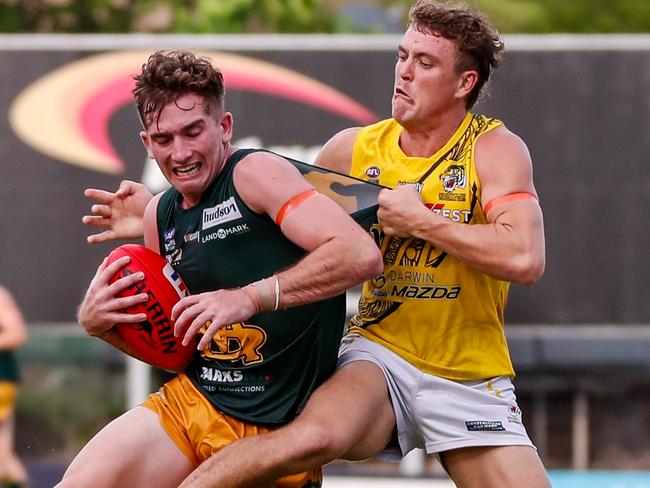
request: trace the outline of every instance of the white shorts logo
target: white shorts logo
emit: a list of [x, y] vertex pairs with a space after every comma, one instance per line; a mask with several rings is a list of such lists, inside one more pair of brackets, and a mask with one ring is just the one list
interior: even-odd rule
[[232, 197], [227, 200], [218, 204], [214, 207], [203, 209], [202, 230], [208, 229], [217, 225], [241, 218], [242, 216], [233, 197]]

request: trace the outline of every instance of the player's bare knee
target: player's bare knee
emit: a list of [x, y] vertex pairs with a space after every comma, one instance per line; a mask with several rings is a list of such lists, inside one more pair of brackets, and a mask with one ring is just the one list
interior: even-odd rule
[[346, 450], [345, 439], [341, 436], [337, 434], [335, 429], [329, 428], [326, 424], [315, 422], [304, 423], [300, 426], [299, 437], [296, 441], [295, 449], [299, 450], [299, 456], [304, 459], [308, 459], [313, 461], [318, 465], [322, 465], [335, 459]]

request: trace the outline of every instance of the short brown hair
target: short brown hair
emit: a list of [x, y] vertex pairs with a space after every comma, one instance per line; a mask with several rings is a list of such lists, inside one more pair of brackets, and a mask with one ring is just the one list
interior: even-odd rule
[[205, 98], [207, 113], [216, 113], [223, 110], [225, 91], [223, 77], [219, 69], [214, 66], [209, 58], [199, 56], [187, 51], [157, 51], [151, 55], [143, 66], [140, 74], [134, 76], [135, 84], [133, 93], [140, 118], [145, 128], [149, 127], [152, 122], [157, 121], [163, 108], [169, 103], [188, 93], [193, 93]]
[[484, 85], [489, 79], [491, 73], [501, 62], [504, 50], [504, 43], [496, 29], [489, 23], [484, 15], [476, 9], [468, 5], [459, 3], [442, 3], [431, 0], [419, 0], [409, 11], [409, 26], [420, 32], [441, 36], [454, 42], [460, 54], [456, 68], [461, 72], [469, 69], [476, 70], [478, 74], [477, 84], [467, 98], [467, 109], [471, 108], [477, 101]]

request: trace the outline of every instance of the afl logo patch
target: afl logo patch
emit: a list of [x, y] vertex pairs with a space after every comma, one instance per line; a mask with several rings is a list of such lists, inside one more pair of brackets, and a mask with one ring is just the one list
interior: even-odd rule
[[366, 173], [365, 173], [368, 179], [370, 179], [375, 180], [379, 178], [380, 172], [380, 168], [376, 166], [372, 166], [368, 168], [367, 167]]

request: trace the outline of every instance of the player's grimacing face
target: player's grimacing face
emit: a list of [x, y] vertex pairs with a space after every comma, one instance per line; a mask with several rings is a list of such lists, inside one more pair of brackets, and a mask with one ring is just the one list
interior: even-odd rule
[[202, 193], [222, 169], [226, 157], [226, 153], [232, 134], [232, 117], [230, 113], [209, 114], [202, 97], [194, 94], [186, 94], [164, 107], [157, 122], [152, 123], [141, 135], [150, 156], [154, 158], [168, 181], [182, 194], [187, 205], [197, 204]]
[[444, 111], [450, 104], [457, 103], [455, 96], [459, 84], [460, 76], [456, 69], [457, 51], [453, 42], [443, 37], [417, 31], [411, 27], [406, 31], [399, 46], [395, 70], [394, 90], [392, 101], [392, 113], [394, 118], [403, 125], [421, 122]]

